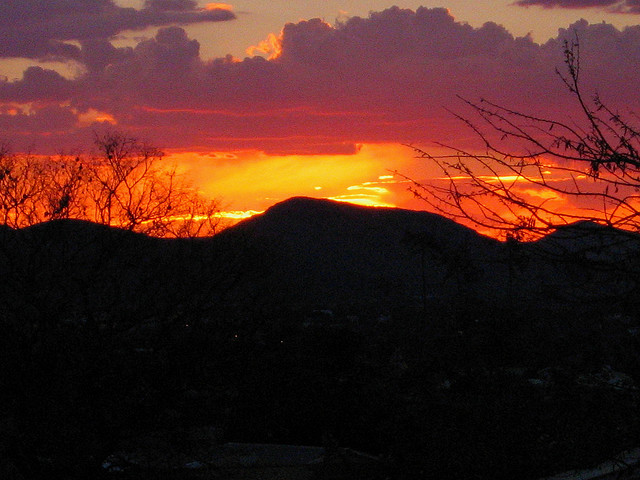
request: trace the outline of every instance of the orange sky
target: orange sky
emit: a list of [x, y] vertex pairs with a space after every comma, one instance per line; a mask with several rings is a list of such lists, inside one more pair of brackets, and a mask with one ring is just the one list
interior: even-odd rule
[[[223, 215], [231, 222], [262, 212], [273, 204], [294, 196], [305, 196], [343, 201], [365, 206], [402, 208], [434, 211], [433, 207], [409, 191], [413, 183], [405, 177], [423, 183], [444, 186], [449, 182], [429, 160], [418, 158], [409, 146], [389, 144], [384, 145], [362, 145], [357, 154], [343, 155], [271, 156], [256, 152], [198, 154], [186, 152], [170, 154], [168, 160], [177, 163], [203, 194], [219, 199]], [[495, 184], [502, 182], [514, 192], [534, 205], [539, 204], [552, 212], [599, 217], [602, 210], [601, 201], [588, 198], [577, 198], [534, 185], [506, 170], [500, 177], [482, 176], [483, 181]], [[557, 170], [550, 161], [545, 181], [556, 187], [573, 191], [573, 180], [563, 170]], [[465, 219], [456, 220], [488, 235], [504, 239], [504, 232], [496, 231]], [[583, 176], [576, 177], [584, 191], [601, 191], [599, 184]], [[502, 212], [507, 211], [490, 198], [486, 198], [486, 205]], [[455, 178], [461, 187], [470, 179], [463, 175]], [[563, 221], [550, 213], [542, 216], [556, 223]], [[441, 148], [431, 147], [430, 153], [451, 153]], [[514, 219], [512, 214], [505, 213], [505, 218]], [[217, 159], [213, 164], [211, 158]]]
[[362, 145], [355, 155], [296, 155], [272, 156], [257, 152], [220, 153], [202, 154], [185, 152], [170, 154], [168, 158], [177, 162], [204, 194], [219, 198], [225, 209], [245, 211], [262, 211], [275, 203], [293, 196], [311, 196], [351, 202], [362, 205], [413, 208], [425, 208], [407, 190], [406, 181], [395, 177], [392, 170], [396, 169], [410, 174], [423, 175], [425, 171], [424, 162], [414, 158], [412, 150], [405, 146], [393, 144], [373, 145]]
[[[404, 178], [391, 175], [395, 171], [421, 182], [437, 179], [441, 173], [424, 161], [416, 159], [408, 143], [437, 154], [436, 142], [467, 149], [479, 148], [478, 138], [453, 114], [469, 115], [461, 96], [474, 101], [482, 97], [523, 112], [574, 122], [580, 115], [555, 71], [563, 68], [563, 41], [580, 37], [585, 92], [598, 92], [609, 105], [624, 108], [624, 114], [640, 110], [640, 98], [628, 95], [628, 86], [640, 84], [640, 10], [630, 1], [505, 0], [488, 4], [451, 0], [445, 9], [428, 2], [405, 1], [393, 8], [382, 1], [268, 2], [249, 0], [233, 3], [184, 0], [95, 0], [90, 9], [82, 0], [45, 4], [33, 0], [12, 1], [0, 7], [0, 26], [7, 34], [0, 51], [0, 128], [15, 150], [47, 154], [86, 151], [95, 133], [114, 128], [148, 141], [166, 151], [202, 192], [218, 199], [227, 211], [257, 212], [291, 196], [306, 195], [372, 205], [425, 209], [429, 206], [413, 197]], [[570, 209], [569, 201], [531, 188], [527, 195]], [[29, 25], [32, 32], [27, 42], [22, 31]]]

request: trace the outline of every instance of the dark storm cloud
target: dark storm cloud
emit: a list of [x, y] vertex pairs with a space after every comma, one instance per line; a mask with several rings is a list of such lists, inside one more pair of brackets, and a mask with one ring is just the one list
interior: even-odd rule
[[[578, 22], [559, 32], [558, 37], [542, 45], [527, 37], [516, 38], [502, 26], [490, 22], [478, 28], [456, 21], [447, 10], [421, 8], [415, 11], [393, 8], [332, 26], [318, 19], [286, 24], [278, 40], [277, 53], [271, 60], [256, 57], [240, 60], [229, 57], [206, 61], [201, 60], [198, 43], [179, 27], [161, 28], [155, 37], [140, 42], [135, 48], [117, 49], [100, 39], [82, 40], [79, 55], [89, 68], [86, 74], [70, 81], [48, 70], [30, 70], [21, 81], [0, 82], [0, 100], [6, 103], [30, 102], [34, 110], [51, 106], [54, 99], [71, 112], [98, 111], [109, 115], [122, 129], [135, 131], [166, 148], [257, 149], [272, 153], [324, 153], [334, 151], [352, 151], [361, 143], [413, 143], [431, 139], [459, 145], [462, 127], [447, 111], [461, 108], [457, 95], [474, 100], [483, 97], [531, 114], [550, 116], [571, 114], [571, 99], [554, 70], [563, 66], [563, 42], [579, 36], [581, 44], [584, 90], [589, 95], [597, 89], [610, 105], [640, 110], [637, 98], [627, 95], [629, 85], [640, 84], [640, 26], [619, 30], [611, 25]], [[172, 8], [189, 7], [188, 2], [177, 2]], [[12, 125], [8, 112], [3, 125]], [[21, 135], [19, 128], [4, 131]]]
[[192, 11], [197, 9], [197, 1], [193, 0], [145, 0], [144, 7], [150, 9], [155, 9], [169, 11]]
[[72, 81], [66, 79], [56, 72], [51, 70], [47, 70], [40, 67], [30, 67], [23, 73], [23, 80], [16, 82], [0, 82], [0, 101], [19, 103], [36, 102], [40, 104], [55, 102], [63, 102], [69, 99], [72, 95], [76, 86]]
[[139, 10], [117, 6], [112, 0], [4, 0], [0, 5], [0, 57], [25, 57], [30, 58], [79, 59], [81, 55], [80, 48], [70, 42], [75, 40], [85, 42], [97, 39], [108, 39], [126, 29], [141, 29], [151, 26], [158, 26], [174, 24], [185, 24], [231, 20], [236, 18], [231, 11], [220, 9], [200, 9], [194, 0], [147, 0], [143, 8]]
[[548, 0], [518, 0], [513, 4], [521, 6], [540, 6], [546, 8], [584, 9], [585, 8], [598, 8], [606, 10], [610, 12], [621, 13], [640, 14], [640, 1], [636, 0]]
[[133, 48], [117, 48], [110, 42], [106, 39], [87, 39], [80, 42], [81, 48], [78, 59], [90, 72], [100, 71], [110, 64], [116, 64], [123, 61], [133, 53]]

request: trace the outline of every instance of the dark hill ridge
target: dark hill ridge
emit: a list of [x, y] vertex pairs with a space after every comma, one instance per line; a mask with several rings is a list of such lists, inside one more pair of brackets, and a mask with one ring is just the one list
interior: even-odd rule
[[304, 197], [294, 197], [270, 207], [265, 213], [250, 218], [233, 227], [230, 231], [237, 229], [251, 229], [253, 234], [262, 235], [276, 234], [287, 236], [307, 235], [312, 236], [323, 235], [348, 237], [361, 234], [365, 231], [372, 235], [377, 232], [394, 235], [413, 228], [416, 232], [429, 232], [438, 237], [448, 237], [452, 240], [460, 238], [466, 242], [488, 244], [496, 244], [495, 240], [479, 235], [474, 231], [441, 216], [429, 212], [408, 210], [398, 208], [366, 207], [342, 202]]
[[[217, 441], [327, 446], [339, 466], [315, 463], [303, 478], [535, 478], [599, 461], [638, 443], [638, 360], [637, 249], [604, 251], [605, 269], [581, 249], [623, 234], [579, 223], [535, 243], [500, 243], [434, 214], [396, 209], [367, 208], [321, 200], [293, 198], [210, 239], [161, 240], [84, 222], [58, 221], [20, 230], [0, 229], [0, 374], [1, 424], [7, 426], [6, 442], [0, 442], [0, 471], [23, 478], [194, 478], [229, 470], [210, 462]], [[384, 461], [360, 471], [336, 445], [379, 455]], [[105, 472], [104, 465], [119, 457], [124, 471]], [[253, 464], [237, 476], [259, 474]], [[313, 310], [334, 309], [334, 315], [314, 314]], [[563, 247], [550, 256], [545, 246]]]
[[443, 294], [443, 288], [450, 288], [457, 272], [449, 272], [455, 267], [451, 263], [464, 263], [468, 266], [485, 256], [499, 250], [499, 242], [479, 234], [450, 220], [431, 213], [390, 208], [371, 208], [327, 200], [297, 197], [275, 205], [263, 214], [250, 218], [219, 235], [232, 243], [238, 238], [250, 239], [255, 249], [262, 251], [271, 267], [270, 278], [263, 287], [268, 290], [268, 298], [279, 302], [310, 303], [320, 305], [354, 305], [371, 303], [420, 302], [424, 291], [430, 296]]
[[[0, 269], [5, 271], [1, 297], [24, 299], [25, 303], [36, 303], [40, 314], [47, 315], [48, 304], [65, 311], [94, 309], [103, 313], [114, 308], [128, 318], [158, 316], [171, 306], [198, 303], [203, 310], [218, 308], [221, 303], [247, 308], [293, 306], [326, 308], [371, 305], [380, 310], [386, 310], [395, 305], [421, 305], [424, 297], [445, 297], [475, 288], [483, 281], [499, 292], [494, 280], [496, 264], [488, 268], [486, 258], [500, 254], [500, 243], [437, 215], [400, 209], [370, 208], [320, 199], [294, 198], [273, 206], [263, 214], [244, 221], [212, 238], [163, 240], [76, 220], [55, 221], [16, 231], [6, 229], [0, 243]], [[17, 315], [25, 309], [13, 302]]]
[[[371, 306], [383, 312], [399, 305], [420, 307], [426, 301], [463, 302], [524, 300], [535, 303], [552, 295], [562, 301], [580, 291], [595, 299], [614, 279], [618, 289], [636, 289], [635, 259], [640, 243], [635, 236], [599, 226], [583, 224], [570, 225], [532, 244], [506, 245], [433, 213], [390, 208], [373, 208], [319, 199], [296, 197], [277, 204], [264, 213], [244, 221], [212, 238], [161, 240], [85, 222], [70, 220], [51, 222], [16, 231], [3, 228], [0, 243], [0, 265], [5, 280], [0, 288], [3, 299], [22, 298], [31, 301], [29, 291], [38, 290], [40, 306], [52, 301], [64, 309], [76, 309], [80, 303], [100, 305], [100, 312], [116, 306], [129, 316], [162, 314], [158, 309], [198, 303], [202, 309], [217, 308], [221, 303], [244, 308], [265, 308], [287, 306], [322, 308]], [[623, 279], [616, 267], [620, 262], [631, 268]], [[597, 262], [607, 264], [609, 272], [593, 268]]]
[[314, 305], [321, 307], [371, 305], [384, 309], [399, 305], [422, 305], [425, 299], [451, 303], [496, 302], [522, 302], [526, 304], [551, 306], [569, 301], [590, 302], [609, 301], [611, 295], [635, 292], [640, 270], [636, 257], [640, 247], [640, 236], [588, 222], [579, 222], [564, 227], [537, 242], [513, 245], [499, 242], [441, 216], [427, 212], [388, 208], [367, 207], [321, 199], [294, 197], [273, 206], [263, 214], [252, 217], [223, 232], [216, 238], [225, 251], [250, 252], [250, 259], [263, 270], [261, 275], [250, 282], [240, 282], [242, 293], [267, 304]]
[[219, 292], [227, 291], [234, 276], [220, 270], [235, 262], [223, 260], [223, 252], [215, 250], [213, 239], [161, 239], [79, 220], [57, 220], [18, 230], [4, 230], [0, 239], [0, 301], [7, 318], [38, 321], [53, 316], [82, 322], [94, 319], [109, 318], [119, 323], [134, 324], [150, 319], [171, 317], [186, 304], [202, 310], [219, 302]]
[[537, 249], [550, 255], [562, 256], [581, 255], [593, 260], [600, 260], [613, 262], [624, 261], [627, 257], [635, 255], [640, 249], [640, 236], [637, 232], [625, 231], [590, 221], [579, 221], [574, 223], [559, 227], [553, 232], [535, 243]]

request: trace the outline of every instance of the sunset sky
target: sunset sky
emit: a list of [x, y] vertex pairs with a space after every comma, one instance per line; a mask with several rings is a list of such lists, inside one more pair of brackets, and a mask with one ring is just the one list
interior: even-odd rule
[[640, 1], [591, 0], [397, 1], [371, 0], [241, 0], [231, 3], [182, 0], [5, 0], [0, 3], [0, 134], [16, 150], [44, 154], [70, 153], [89, 150], [94, 133], [113, 128], [149, 141], [163, 149], [208, 194], [217, 197], [227, 210], [259, 211], [290, 196], [303, 195], [354, 201], [362, 204], [425, 208], [391, 172], [397, 170], [421, 181], [437, 175], [405, 145], [409, 144], [437, 152], [434, 142], [471, 148], [475, 138], [450, 112], [466, 112], [458, 96], [475, 100], [483, 97], [531, 114], [571, 119], [579, 115], [554, 70], [563, 66], [562, 41], [580, 36], [585, 91], [594, 92], [624, 113], [640, 112]]

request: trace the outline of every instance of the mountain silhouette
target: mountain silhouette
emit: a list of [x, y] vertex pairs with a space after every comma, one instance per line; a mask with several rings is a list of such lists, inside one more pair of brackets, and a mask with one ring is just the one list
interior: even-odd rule
[[419, 303], [424, 292], [423, 275], [428, 286], [427, 295], [442, 295], [447, 277], [455, 274], [452, 260], [469, 263], [483, 263], [485, 257], [499, 247], [499, 242], [479, 234], [446, 218], [431, 213], [391, 208], [373, 208], [320, 199], [295, 197], [273, 206], [263, 214], [252, 217], [221, 233], [218, 237], [233, 244], [250, 244], [254, 252], [260, 252], [264, 265], [268, 265], [268, 274], [259, 287], [270, 301], [324, 306], [357, 305], [374, 303], [390, 305], [395, 302]]
[[17, 312], [39, 310], [44, 314], [54, 306], [70, 314], [91, 304], [95, 310], [106, 311], [113, 308], [133, 323], [138, 316], [156, 316], [173, 307], [197, 304], [205, 311], [226, 306], [237, 309], [301, 308], [346, 309], [372, 308], [383, 313], [399, 306], [424, 307], [429, 302], [503, 302], [507, 301], [546, 302], [552, 297], [563, 303], [574, 297], [594, 299], [635, 289], [637, 273], [635, 258], [640, 246], [638, 236], [593, 224], [571, 224], [536, 242], [516, 244], [499, 242], [433, 213], [390, 208], [375, 208], [295, 196], [208, 239], [159, 239], [77, 220], [54, 221], [19, 230], [0, 230], [0, 268], [5, 272], [0, 294]]
[[[579, 465], [594, 464], [627, 448], [637, 423], [636, 382], [638, 375], [638, 236], [591, 223], [570, 224], [536, 242], [499, 242], [433, 213], [397, 209], [363, 207], [326, 200], [293, 197], [210, 238], [161, 239], [76, 220], [53, 221], [18, 230], [0, 227], [0, 337], [5, 368], [0, 379], [9, 394], [5, 419], [17, 444], [30, 447], [10, 452], [9, 465], [40, 462], [76, 468], [82, 458], [88, 471], [103, 471], [104, 459], [120, 458], [133, 475], [139, 467], [122, 454], [140, 448], [155, 458], [172, 458], [191, 470], [182, 460], [189, 451], [205, 452], [201, 436], [192, 439], [186, 432], [222, 432], [230, 441], [290, 445], [343, 445], [390, 459], [389, 470], [381, 470], [380, 479], [397, 470], [414, 479], [433, 466], [433, 476], [457, 468], [448, 478], [517, 478], [526, 469], [532, 479]], [[355, 469], [344, 467], [349, 473], [334, 478], [353, 478]]]
[[[640, 235], [589, 222], [578, 222], [564, 226], [538, 241], [526, 243], [502, 242], [479, 234], [470, 228], [433, 213], [393, 208], [367, 207], [321, 199], [295, 197], [274, 205], [263, 214], [252, 217], [221, 233], [213, 240], [226, 245], [222, 250], [240, 252], [245, 248], [263, 272], [244, 285], [243, 295], [252, 296], [257, 304], [311, 306], [324, 308], [370, 306], [385, 311], [399, 305], [414, 307], [431, 303], [508, 303], [555, 308], [571, 302], [588, 303], [610, 302], [612, 296], [629, 300], [634, 298], [640, 266], [636, 259], [640, 250]], [[250, 261], [243, 266], [253, 268]]]

